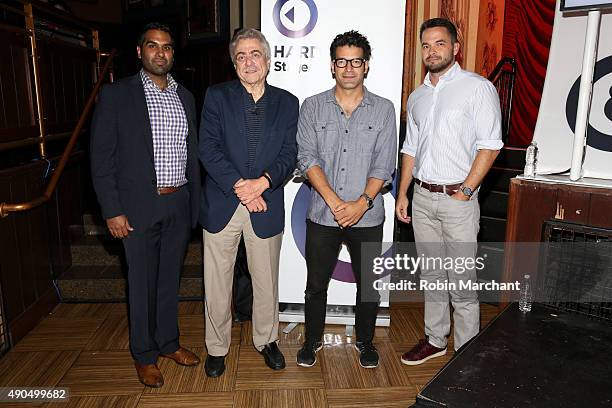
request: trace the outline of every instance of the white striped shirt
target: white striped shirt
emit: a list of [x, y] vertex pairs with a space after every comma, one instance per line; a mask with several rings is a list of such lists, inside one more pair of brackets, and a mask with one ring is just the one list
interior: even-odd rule
[[503, 146], [501, 128], [501, 113], [498, 93], [492, 83], [481, 76], [462, 69], [457, 62], [440, 78], [436, 86], [432, 85], [429, 72], [423, 84], [410, 95], [407, 102], [408, 115], [406, 137], [401, 152], [416, 158], [412, 176], [428, 183], [441, 184], [463, 183], [469, 172], [479, 149], [499, 150]]

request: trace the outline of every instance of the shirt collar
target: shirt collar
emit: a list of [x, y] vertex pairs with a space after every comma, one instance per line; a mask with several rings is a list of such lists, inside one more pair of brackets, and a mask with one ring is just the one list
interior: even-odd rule
[[[248, 99], [251, 98], [254, 100], [251, 93], [249, 93], [245, 86], [241, 84], [240, 85], [242, 96]], [[262, 102], [266, 96], [268, 86], [267, 81], [264, 84], [264, 91], [261, 97], [257, 102], [258, 104], [261, 100]]]
[[[151, 79], [145, 72], [143, 68], [140, 71], [140, 75], [143, 85], [144, 86], [149, 88], [156, 89], [162, 91]], [[178, 84], [168, 72], [167, 76], [167, 80], [168, 84], [167, 85], [166, 90], [174, 91], [178, 88]]]
[[[461, 69], [461, 68], [458, 63], [458, 62], [455, 61], [451, 68], [440, 77], [438, 83], [448, 81], [454, 78]], [[430, 73], [428, 72], [424, 80], [423, 84], [427, 86], [433, 88], [434, 86], [431, 82], [430, 77]]]
[[[373, 103], [373, 98], [371, 97], [371, 93], [369, 92], [365, 86], [364, 87], [364, 96], [359, 106], [370, 105], [374, 104]], [[329, 90], [327, 91], [325, 101], [329, 103], [336, 103], [337, 105], [337, 101], [335, 95], [335, 86]]]

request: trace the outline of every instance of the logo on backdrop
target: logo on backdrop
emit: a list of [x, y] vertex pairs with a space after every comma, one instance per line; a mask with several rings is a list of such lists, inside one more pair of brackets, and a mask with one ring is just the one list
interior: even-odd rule
[[[612, 56], [609, 56], [597, 62], [595, 68], [593, 80], [593, 97], [590, 110], [586, 144], [595, 149], [608, 152], [612, 152]], [[580, 75], [574, 83], [571, 88], [566, 101], [566, 118], [573, 134], [575, 131], [579, 92], [581, 77]], [[599, 96], [604, 93], [603, 99]], [[599, 89], [602, 87], [606, 89]]]
[[[306, 236], [306, 222], [308, 210], [310, 202], [311, 188], [307, 183], [302, 183], [294, 199], [291, 214], [291, 227], [294, 241], [301, 255], [305, 258]], [[350, 283], [356, 282], [350, 262], [346, 262], [338, 259], [337, 263], [332, 275], [334, 280]], [[393, 181], [391, 191], [393, 198], [396, 198], [397, 186], [396, 172], [392, 176]], [[390, 249], [383, 254], [385, 256], [392, 256], [392, 249]]]
[[273, 22], [280, 33], [289, 38], [300, 38], [309, 34], [314, 28], [317, 22], [318, 16], [318, 11], [314, 0], [278, 0], [273, 9]]

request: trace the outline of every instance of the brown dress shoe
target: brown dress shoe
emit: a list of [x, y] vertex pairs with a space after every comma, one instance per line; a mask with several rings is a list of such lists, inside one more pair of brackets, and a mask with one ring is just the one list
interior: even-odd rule
[[178, 364], [186, 366], [194, 366], [200, 364], [200, 359], [192, 352], [183, 347], [179, 347], [179, 349], [173, 353], [167, 354], [161, 354], [162, 357], [168, 358], [174, 360]]
[[136, 362], [134, 362], [136, 369], [140, 382], [146, 386], [156, 388], [163, 386], [164, 382], [163, 377], [159, 369], [156, 364], [147, 364], [143, 365]]

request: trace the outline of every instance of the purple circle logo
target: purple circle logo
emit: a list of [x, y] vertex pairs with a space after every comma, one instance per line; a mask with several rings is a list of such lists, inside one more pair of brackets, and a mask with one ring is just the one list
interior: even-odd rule
[[318, 16], [318, 11], [314, 0], [278, 0], [273, 9], [273, 22], [280, 33], [289, 38], [300, 38], [309, 34], [314, 28], [317, 22]]
[[[299, 189], [294, 199], [291, 215], [291, 227], [295, 243], [302, 256], [305, 258], [306, 228], [306, 223], [307, 213], [310, 201], [311, 190], [304, 182]], [[332, 279], [349, 283], [356, 283], [352, 268], [351, 263], [338, 260], [336, 266], [332, 275]]]
[[[294, 241], [301, 255], [305, 258], [306, 228], [306, 224], [307, 214], [310, 202], [311, 187], [303, 182], [294, 198], [291, 214], [291, 227]], [[356, 282], [350, 262], [338, 260], [332, 275], [332, 279], [349, 283], [354, 283]], [[393, 179], [391, 193], [396, 198], [397, 184], [394, 171], [392, 178]], [[392, 247], [382, 255], [389, 256], [394, 252]]]

